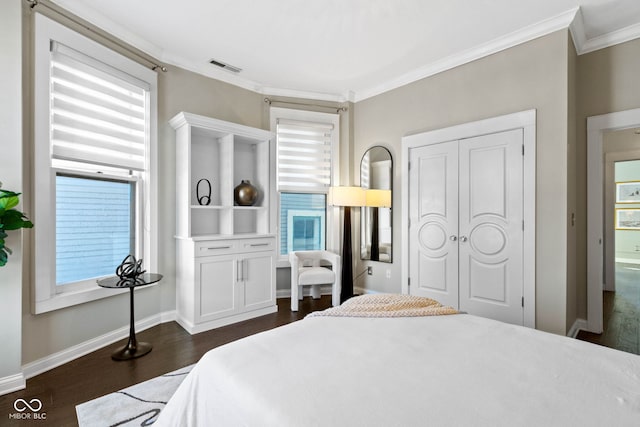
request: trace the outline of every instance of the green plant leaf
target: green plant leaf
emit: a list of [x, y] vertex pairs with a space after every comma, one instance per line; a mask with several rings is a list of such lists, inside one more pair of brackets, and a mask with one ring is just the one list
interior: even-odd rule
[[0, 220], [0, 227], [4, 228], [4, 230], [16, 230], [22, 228], [32, 228], [33, 224], [23, 213], [14, 209], [6, 210]]
[[12, 193], [13, 195], [8, 196], [3, 194], [0, 198], [0, 208], [3, 208], [4, 210], [8, 210], [18, 205], [19, 201], [18, 193]]
[[8, 257], [8, 255], [3, 248], [0, 248], [0, 267], [6, 265]]

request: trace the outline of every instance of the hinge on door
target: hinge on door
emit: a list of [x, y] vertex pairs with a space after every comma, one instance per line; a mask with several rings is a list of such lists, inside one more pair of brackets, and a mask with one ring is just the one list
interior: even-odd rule
[[522, 229], [524, 232], [525, 228], [525, 223], [523, 219], [522, 221]]
[[524, 307], [524, 297], [522, 297], [521, 302], [521, 306]]
[[524, 157], [525, 153], [525, 147], [526, 146], [522, 145], [522, 154]]
[[408, 278], [408, 287], [410, 287], [410, 278]]

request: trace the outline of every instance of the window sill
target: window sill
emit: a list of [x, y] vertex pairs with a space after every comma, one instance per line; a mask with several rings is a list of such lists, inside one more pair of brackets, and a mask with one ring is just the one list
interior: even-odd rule
[[[117, 289], [103, 288], [96, 285], [87, 289], [70, 292], [66, 292], [54, 295], [47, 299], [40, 301], [36, 301], [33, 310], [33, 314], [40, 314], [97, 300], [126, 293], [129, 288]], [[139, 288], [139, 289], [148, 288], [156, 285], [154, 284]]]

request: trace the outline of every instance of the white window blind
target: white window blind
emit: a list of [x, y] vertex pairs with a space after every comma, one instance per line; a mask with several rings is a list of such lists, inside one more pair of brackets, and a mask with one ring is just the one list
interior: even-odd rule
[[149, 109], [148, 96], [149, 88], [148, 84], [64, 45], [56, 42], [51, 42], [51, 51], [50, 87], [51, 95], [51, 158], [115, 167], [132, 170], [145, 170], [147, 138], [146, 119]]
[[333, 124], [316, 123], [284, 119], [278, 119], [276, 128], [278, 161], [278, 191], [313, 193], [326, 193], [331, 183], [331, 134], [334, 129]]

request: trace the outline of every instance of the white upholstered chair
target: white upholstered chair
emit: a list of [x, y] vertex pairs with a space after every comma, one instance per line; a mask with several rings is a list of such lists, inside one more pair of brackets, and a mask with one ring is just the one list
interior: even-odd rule
[[294, 251], [289, 253], [289, 259], [291, 266], [291, 311], [298, 311], [298, 302], [303, 298], [303, 286], [311, 286], [311, 294], [313, 298], [320, 298], [320, 285], [332, 284], [332, 305], [336, 306], [340, 305], [341, 280], [341, 259], [340, 255], [324, 250], [318, 250], [316, 251]]

